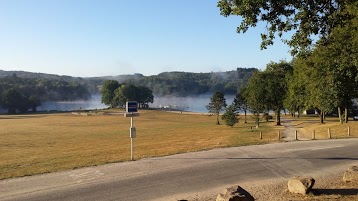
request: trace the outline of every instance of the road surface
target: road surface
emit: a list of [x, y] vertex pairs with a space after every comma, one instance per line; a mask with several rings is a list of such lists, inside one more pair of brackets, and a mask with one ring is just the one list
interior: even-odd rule
[[132, 201], [137, 200], [177, 200], [189, 198], [198, 195], [211, 193], [216, 194], [226, 187], [233, 185], [277, 179], [287, 179], [293, 176], [304, 175], [327, 175], [343, 171], [352, 165], [358, 165], [358, 139], [345, 139], [341, 140], [303, 141], [228, 148], [156, 158], [145, 159], [137, 161], [119, 163], [60, 172], [5, 180], [0, 181], [0, 201], [7, 201], [13, 200], [42, 201], [48, 200], [57, 201], [67, 200], [71, 201], [118, 200]]

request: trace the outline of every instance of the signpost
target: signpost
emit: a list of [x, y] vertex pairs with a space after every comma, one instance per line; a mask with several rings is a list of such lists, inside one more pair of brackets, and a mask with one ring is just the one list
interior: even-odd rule
[[134, 139], [136, 136], [136, 129], [133, 124], [134, 122], [133, 117], [138, 116], [139, 116], [138, 109], [138, 103], [135, 101], [128, 101], [126, 104], [126, 113], [123, 115], [126, 117], [130, 117], [131, 119], [130, 135], [131, 143], [131, 160], [134, 160]]

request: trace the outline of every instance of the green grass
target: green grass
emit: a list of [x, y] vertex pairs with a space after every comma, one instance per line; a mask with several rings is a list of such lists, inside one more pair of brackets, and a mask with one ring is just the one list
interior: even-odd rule
[[[67, 113], [53, 114], [9, 115], [0, 115], [0, 179], [24, 176], [110, 163], [130, 160], [130, 140], [129, 136], [130, 118], [126, 118], [121, 115], [104, 115], [84, 116]], [[283, 127], [276, 127], [273, 122], [262, 122], [257, 130], [251, 118], [247, 124], [239, 123], [232, 128], [225, 125], [215, 125], [215, 116], [196, 114], [182, 114], [149, 110], [142, 110], [140, 116], [134, 118], [134, 123], [137, 130], [137, 138], [135, 138], [135, 159], [212, 149], [215, 148], [277, 142], [277, 130]], [[259, 131], [263, 131], [263, 140], [259, 139]]]

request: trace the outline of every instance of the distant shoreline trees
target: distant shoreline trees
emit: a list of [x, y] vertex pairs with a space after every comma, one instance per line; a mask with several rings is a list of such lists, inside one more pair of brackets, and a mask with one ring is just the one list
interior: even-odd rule
[[65, 101], [84, 100], [88, 100], [91, 96], [87, 86], [73, 81], [69, 82], [62, 80], [51, 80], [40, 78], [25, 78], [19, 77], [15, 74], [0, 78], [0, 107], [8, 110], [8, 113], [15, 113], [19, 112], [23, 113], [29, 111], [30, 109], [33, 111], [37, 111], [37, 107], [41, 105], [42, 102], [49, 101]]

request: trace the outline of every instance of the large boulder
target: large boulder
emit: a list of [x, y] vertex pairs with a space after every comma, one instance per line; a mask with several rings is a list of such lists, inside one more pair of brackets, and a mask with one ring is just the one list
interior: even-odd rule
[[232, 187], [225, 189], [224, 193], [218, 195], [216, 199], [216, 201], [254, 201], [254, 199], [249, 193], [239, 186], [235, 187]]
[[343, 180], [343, 181], [348, 182], [358, 182], [358, 166], [352, 166], [344, 173]]
[[294, 193], [302, 194], [304, 195], [308, 193], [312, 188], [315, 182], [315, 180], [311, 177], [302, 177], [298, 176], [291, 178], [288, 182], [288, 188], [289, 192]]

